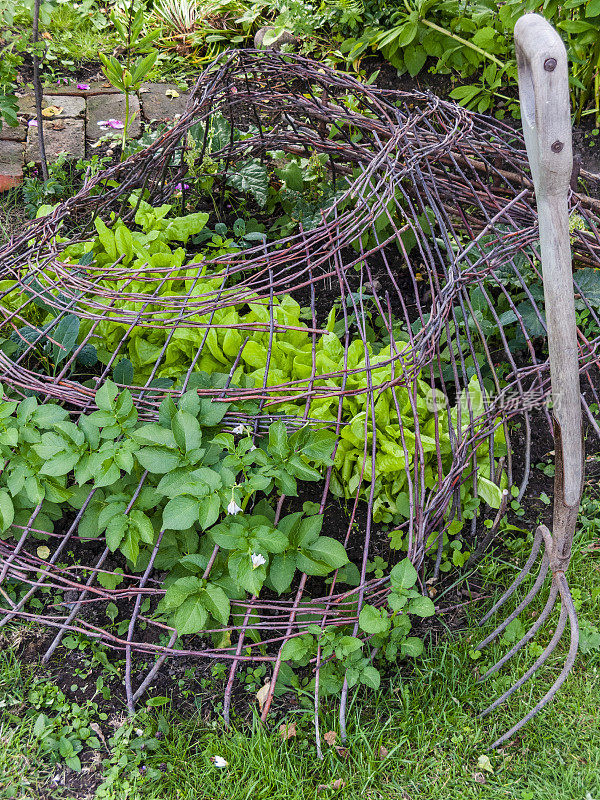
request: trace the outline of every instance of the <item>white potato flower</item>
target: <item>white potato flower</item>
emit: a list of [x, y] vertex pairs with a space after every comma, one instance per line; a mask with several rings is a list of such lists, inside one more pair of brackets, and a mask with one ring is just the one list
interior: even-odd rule
[[228, 514], [233, 515], [240, 513], [243, 509], [237, 504], [233, 498], [232, 498], [231, 502], [228, 504], [227, 509]]
[[252, 568], [255, 569], [266, 563], [266, 560], [262, 554], [251, 553]]

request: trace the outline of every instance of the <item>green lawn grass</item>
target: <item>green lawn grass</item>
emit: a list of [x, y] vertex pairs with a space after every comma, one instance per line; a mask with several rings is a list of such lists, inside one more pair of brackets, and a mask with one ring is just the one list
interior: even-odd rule
[[[517, 627], [476, 661], [473, 646], [481, 636], [475, 620], [484, 612], [469, 604], [465, 629], [445, 636], [410, 668], [392, 674], [377, 693], [362, 693], [351, 698], [348, 716], [348, 738], [341, 752], [339, 734], [333, 746], [323, 741], [324, 760], [317, 760], [312, 715], [301, 711], [276, 714], [267, 727], [239, 723], [227, 732], [219, 720], [207, 721], [202, 706], [194, 718], [181, 719], [164, 708], [145, 711], [122, 727], [117, 738], [89, 774], [91, 798], [101, 777], [105, 781], [97, 796], [122, 800], [248, 800], [326, 798], [408, 798], [412, 800], [512, 798], [519, 800], [598, 800], [600, 796], [600, 694], [598, 636], [593, 622], [598, 618], [600, 502], [589, 497], [584, 501], [579, 532], [569, 577], [583, 629], [583, 650], [572, 674], [554, 702], [537, 716], [514, 741], [494, 752], [486, 749], [542, 696], [565, 660], [566, 640], [547, 667], [526, 684], [507, 706], [484, 721], [477, 721], [476, 712], [505, 690], [532, 662], [537, 653], [530, 647], [505, 670], [484, 684], [477, 684], [475, 673], [507, 650]], [[34, 678], [7, 652], [1, 653], [0, 696], [7, 713], [0, 728], [0, 798], [84, 798], [87, 794], [51, 785], [52, 777], [62, 770], [41, 758], [33, 727], [35, 716], [28, 717], [23, 703]], [[522, 560], [527, 544], [514, 560], [489, 556], [482, 567], [486, 578], [495, 585], [506, 585]], [[321, 733], [339, 730], [337, 702], [324, 698], [320, 719]], [[297, 735], [285, 741], [278, 730], [283, 721], [296, 723]], [[222, 756], [229, 764], [220, 770], [211, 763], [210, 756]], [[537, 643], [545, 644], [554, 628], [551, 623]], [[154, 738], [159, 723], [165, 736]], [[539, 598], [534, 610], [540, 611], [544, 598]]]

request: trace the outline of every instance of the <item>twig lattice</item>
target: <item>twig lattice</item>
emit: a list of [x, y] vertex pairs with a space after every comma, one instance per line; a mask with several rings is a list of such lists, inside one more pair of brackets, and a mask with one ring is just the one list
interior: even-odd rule
[[[320, 397], [335, 397], [339, 411], [329, 422], [339, 435], [348, 377], [358, 371], [347, 366], [351, 323], [364, 344], [368, 420], [382, 391], [389, 391], [399, 417], [398, 391], [407, 388], [412, 408], [416, 452], [406, 459], [411, 509], [404, 525], [410, 560], [421, 570], [431, 534], [435, 534], [435, 577], [439, 573], [443, 534], [458, 511], [458, 491], [465, 480], [477, 485], [477, 447], [487, 439], [493, 456], [495, 428], [503, 427], [508, 445], [506, 464], [492, 467], [491, 479], [498, 482], [503, 468], [522, 499], [529, 479], [533, 413], [551, 423], [544, 401], [550, 390], [547, 365], [501, 275], [508, 275], [525, 291], [543, 328], [544, 316], [523, 275], [526, 270], [540, 278], [535, 252], [537, 233], [523, 140], [510, 126], [469, 112], [430, 94], [378, 89], [300, 57], [270, 53], [236, 52], [223, 55], [201, 75], [182, 119], [149, 147], [87, 182], [79, 193], [36, 222], [0, 252], [4, 278], [16, 281], [28, 298], [17, 310], [2, 309], [4, 330], [20, 330], [30, 304], [41, 302], [54, 309], [56, 326], [69, 313], [87, 321], [87, 334], [52, 377], [36, 371], [32, 356], [39, 341], [52, 338], [52, 327], [31, 338], [13, 360], [0, 352], [0, 381], [18, 397], [33, 391], [46, 400], [64, 403], [74, 416], [94, 410], [94, 388], [69, 377], [78, 354], [108, 320], [123, 327], [122, 341], [94, 380], [98, 388], [124, 353], [133, 328], [167, 331], [164, 347], [145, 385], [129, 387], [141, 418], [154, 419], [163, 397], [185, 390], [199, 362], [216, 309], [260, 302], [269, 312], [269, 322], [240, 328], [244, 341], [234, 368], [252, 331], [270, 333], [286, 327], [273, 316], [273, 299], [288, 294], [310, 306], [314, 356], [317, 338], [326, 333], [318, 297], [334, 285], [346, 320], [344, 358], [337, 373], [319, 374], [314, 360], [310, 378], [272, 386], [266, 375], [262, 386], [197, 390], [216, 401], [257, 400], [261, 411], [253, 417], [230, 410], [224, 420], [227, 431], [245, 423], [260, 437], [284, 401], [304, 404], [304, 415], [285, 417], [290, 427], [310, 419], [310, 403]], [[358, 627], [358, 613], [364, 602], [383, 605], [388, 589], [386, 579], [367, 578], [367, 559], [372, 555], [376, 436], [365, 437], [364, 481], [372, 486], [363, 528], [358, 530], [360, 485], [350, 506], [345, 543], [360, 546], [360, 586], [342, 592], [334, 579], [326, 593], [316, 598], [303, 574], [292, 597], [280, 600], [254, 597], [240, 603], [246, 616], [227, 630], [232, 644], [220, 648], [192, 638], [184, 649], [175, 646], [177, 632], [141, 611], [142, 600], [164, 594], [153, 568], [158, 542], [143, 575], [126, 575], [125, 588], [107, 590], [96, 582], [109, 560], [109, 548], [100, 549], [95, 563], [64, 565], [69, 549], [78, 542], [78, 524], [86, 506], [54, 540], [56, 547], [47, 562], [35, 555], [36, 512], [0, 546], [0, 581], [16, 579], [31, 585], [26, 597], [16, 604], [3, 600], [1, 625], [15, 618], [34, 619], [57, 630], [45, 658], [49, 658], [67, 631], [80, 631], [126, 653], [126, 692], [130, 709], [147, 688], [166, 657], [184, 655], [230, 662], [224, 714], [228, 718], [236, 670], [250, 659], [272, 663], [271, 683], [262, 718], [269, 712], [285, 642], [307, 630], [307, 615], [320, 624]], [[126, 202], [134, 190], [146, 191], [153, 206], [169, 201], [182, 183], [195, 187], [190, 167], [188, 131], [202, 122], [206, 133], [200, 157], [220, 164], [216, 177], [223, 185], [245, 159], [279, 151], [304, 156], [326, 154], [329, 181], [340, 190], [330, 207], [322, 209], [320, 222], [287, 237], [197, 263], [222, 280], [222, 288], [196, 295], [194, 272], [186, 265], [185, 294], [165, 297], [130, 285], [172, 280], [175, 268], [148, 267], [134, 272], [118, 260], [106, 267], [74, 265], [62, 259], [61, 227], [83, 242], [95, 234], [94, 219], [114, 212], [131, 223], [136, 211]], [[450, 409], [433, 407], [438, 467], [434, 488], [427, 488], [415, 387], [420, 375], [454, 399], [467, 388], [473, 373], [484, 383], [483, 370], [497, 388], [494, 397], [484, 397], [484, 414], [451, 420]], [[394, 378], [383, 385], [374, 384], [366, 333], [365, 294], [369, 295], [386, 332], [394, 342], [393, 324], [400, 319], [408, 341], [390, 355]], [[194, 327], [206, 332], [178, 390], [154, 386], [168, 344], [180, 327]], [[599, 202], [573, 192], [572, 207], [588, 226], [572, 233], [577, 264], [600, 267]], [[128, 602], [132, 619], [125, 637], [104, 629], [92, 611], [115, 601]], [[580, 335], [581, 374], [590, 403], [600, 403], [593, 377], [600, 335], [591, 341]], [[235, 120], [249, 135], [211, 151], [208, 131], [216, 115]], [[527, 347], [528, 358], [516, 358], [493, 300], [504, 295]], [[74, 602], [34, 613], [24, 607], [43, 586], [68, 591]], [[497, 327], [497, 346], [490, 350], [469, 293], [476, 285]], [[437, 430], [441, 415], [447, 415], [452, 437], [452, 467], [444, 473]], [[132, 677], [132, 652], [156, 654], [157, 661], [136, 687]], [[522, 464], [514, 464], [508, 420], [517, 415], [522, 419]], [[451, 386], [442, 371], [442, 339], [454, 344], [447, 349]], [[319, 509], [327, 510], [332, 468], [324, 479]], [[587, 417], [595, 433], [600, 431], [584, 398]], [[261, 632], [260, 645], [247, 637], [251, 628]], [[415, 238], [412, 249], [405, 244], [408, 232]], [[348, 688], [343, 686], [342, 720]], [[597, 309], [586, 304], [597, 324]], [[475, 518], [467, 537], [475, 538]], [[118, 291], [105, 284], [119, 281]]]

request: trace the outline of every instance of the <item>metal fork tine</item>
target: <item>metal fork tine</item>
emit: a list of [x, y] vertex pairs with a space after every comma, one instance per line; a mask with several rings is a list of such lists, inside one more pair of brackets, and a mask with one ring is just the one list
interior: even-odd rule
[[545, 606], [542, 612], [536, 621], [525, 635], [512, 647], [510, 651], [506, 654], [487, 671], [479, 680], [480, 683], [496, 672], [515, 654], [531, 640], [542, 626], [550, 614], [555, 604], [558, 593], [557, 586], [553, 583]]
[[533, 586], [522, 601], [502, 623], [478, 645], [477, 649], [481, 650], [497, 637], [501, 633], [505, 630], [508, 625], [533, 601], [545, 580], [548, 571], [549, 563], [548, 555], [544, 554], [538, 575]]
[[522, 569], [506, 592], [502, 596], [486, 614], [481, 620], [479, 624], [482, 625], [508, 600], [529, 574], [532, 566], [536, 559], [542, 544], [543, 539], [540, 531], [536, 530], [531, 552], [525, 564]]
[[494, 749], [509, 739], [522, 727], [528, 722], [544, 707], [550, 702], [565, 681], [573, 666], [576, 658], [579, 640], [579, 633], [577, 617], [566, 579], [564, 575], [559, 573], [556, 577], [561, 597], [561, 615], [565, 609], [568, 616], [571, 633], [569, 650], [565, 664], [557, 679], [549, 690], [539, 702], [515, 725], [501, 737], [492, 744], [491, 749]]
[[478, 718], [484, 718], [495, 709], [504, 702], [528, 680], [540, 666], [542, 666], [551, 655], [563, 634], [566, 624], [568, 615], [565, 607], [561, 605], [561, 612], [556, 630], [550, 642], [543, 652], [525, 674], [503, 694], [498, 698], [494, 702], [478, 715]]

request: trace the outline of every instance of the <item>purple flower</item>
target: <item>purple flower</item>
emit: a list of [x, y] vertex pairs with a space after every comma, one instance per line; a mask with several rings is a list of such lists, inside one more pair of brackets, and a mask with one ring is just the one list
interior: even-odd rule
[[37, 120], [33, 119], [32, 119], [28, 121], [28, 127], [30, 127], [37, 126], [38, 124]]
[[97, 125], [103, 130], [112, 129], [122, 129], [125, 127], [123, 122], [120, 120], [114, 119], [110, 119], [105, 121], [98, 121]]
[[175, 190], [180, 191], [187, 190], [191, 188], [188, 184], [179, 182], [175, 186]]
[[77, 89], [80, 90], [88, 90], [90, 89], [90, 85], [86, 83], [78, 83], [77, 85]]
[[61, 83], [67, 85], [68, 85], [69, 81], [69, 79], [65, 78], [58, 78], [57, 80], [57, 84], [60, 85]]

